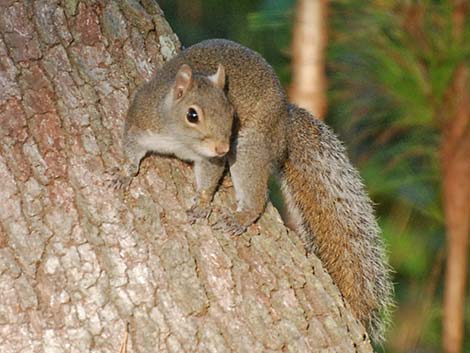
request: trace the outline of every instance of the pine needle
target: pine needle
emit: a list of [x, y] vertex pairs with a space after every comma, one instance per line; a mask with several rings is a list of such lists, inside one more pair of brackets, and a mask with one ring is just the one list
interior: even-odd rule
[[127, 323], [123, 339], [121, 344], [121, 348], [119, 353], [126, 353], [127, 342], [128, 338], [128, 331], [129, 323]]

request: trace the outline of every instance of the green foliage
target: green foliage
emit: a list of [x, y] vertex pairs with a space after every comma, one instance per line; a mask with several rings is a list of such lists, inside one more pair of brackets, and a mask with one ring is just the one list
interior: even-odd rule
[[[440, 130], [446, 118], [445, 103], [449, 85], [457, 68], [464, 63], [469, 64], [470, 40], [468, 22], [460, 39], [456, 39], [452, 22], [452, 1], [400, 1], [394, 2], [370, 0], [366, 1], [332, 1], [331, 6], [332, 35], [329, 48], [330, 108], [329, 120], [350, 147], [351, 156], [357, 163], [373, 198], [378, 204], [378, 214], [383, 218], [382, 227], [391, 249], [391, 261], [396, 270], [397, 294], [400, 303], [397, 315], [414, 302], [417, 314], [425, 301], [432, 300], [431, 308], [440, 308], [441, 276], [431, 277], [431, 269], [438, 261], [444, 245], [444, 220], [440, 203], [440, 171], [439, 158]], [[432, 310], [424, 314], [421, 334], [417, 343], [417, 351], [439, 351], [441, 310]], [[435, 291], [425, 291], [431, 281], [437, 281]], [[400, 332], [400, 326], [407, 323], [396, 323], [396, 333]]]

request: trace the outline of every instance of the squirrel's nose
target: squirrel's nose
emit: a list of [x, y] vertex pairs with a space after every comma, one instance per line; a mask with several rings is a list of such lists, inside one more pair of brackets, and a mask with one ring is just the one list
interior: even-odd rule
[[222, 156], [226, 154], [229, 150], [230, 147], [228, 143], [217, 143], [215, 146], [215, 151], [218, 156]]

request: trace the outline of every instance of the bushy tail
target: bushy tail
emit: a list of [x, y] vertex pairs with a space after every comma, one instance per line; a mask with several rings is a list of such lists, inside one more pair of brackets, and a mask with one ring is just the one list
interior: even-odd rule
[[306, 111], [294, 105], [289, 105], [288, 157], [282, 169], [282, 186], [291, 218], [308, 251], [312, 251], [319, 257], [358, 319], [362, 322], [375, 342], [382, 342], [392, 306], [393, 287], [390, 278], [390, 270], [371, 201], [367, 194], [358, 171], [351, 165], [343, 145], [329, 128]]

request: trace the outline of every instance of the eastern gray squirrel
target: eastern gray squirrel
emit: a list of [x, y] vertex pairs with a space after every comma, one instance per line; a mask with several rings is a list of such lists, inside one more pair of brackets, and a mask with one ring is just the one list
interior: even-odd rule
[[225, 213], [213, 227], [232, 234], [241, 234], [258, 219], [264, 209], [268, 193], [268, 179], [275, 171], [280, 177], [288, 208], [307, 251], [313, 251], [320, 258], [357, 318], [365, 325], [374, 341], [382, 341], [392, 300], [392, 289], [386, 257], [371, 203], [356, 169], [350, 164], [342, 144], [326, 126], [304, 110], [288, 104], [285, 93], [272, 67], [257, 53], [239, 44], [226, 40], [215, 39], [203, 41], [186, 49], [163, 65], [152, 80], [139, 88], [130, 106], [125, 125], [123, 148], [126, 162], [115, 176], [114, 187], [127, 187], [134, 176], [138, 173], [140, 161], [148, 151], [173, 155], [184, 160], [193, 161], [197, 188], [196, 201], [188, 212], [191, 221], [208, 215], [211, 211], [211, 201], [227, 163], [229, 167], [238, 205], [236, 213]]

